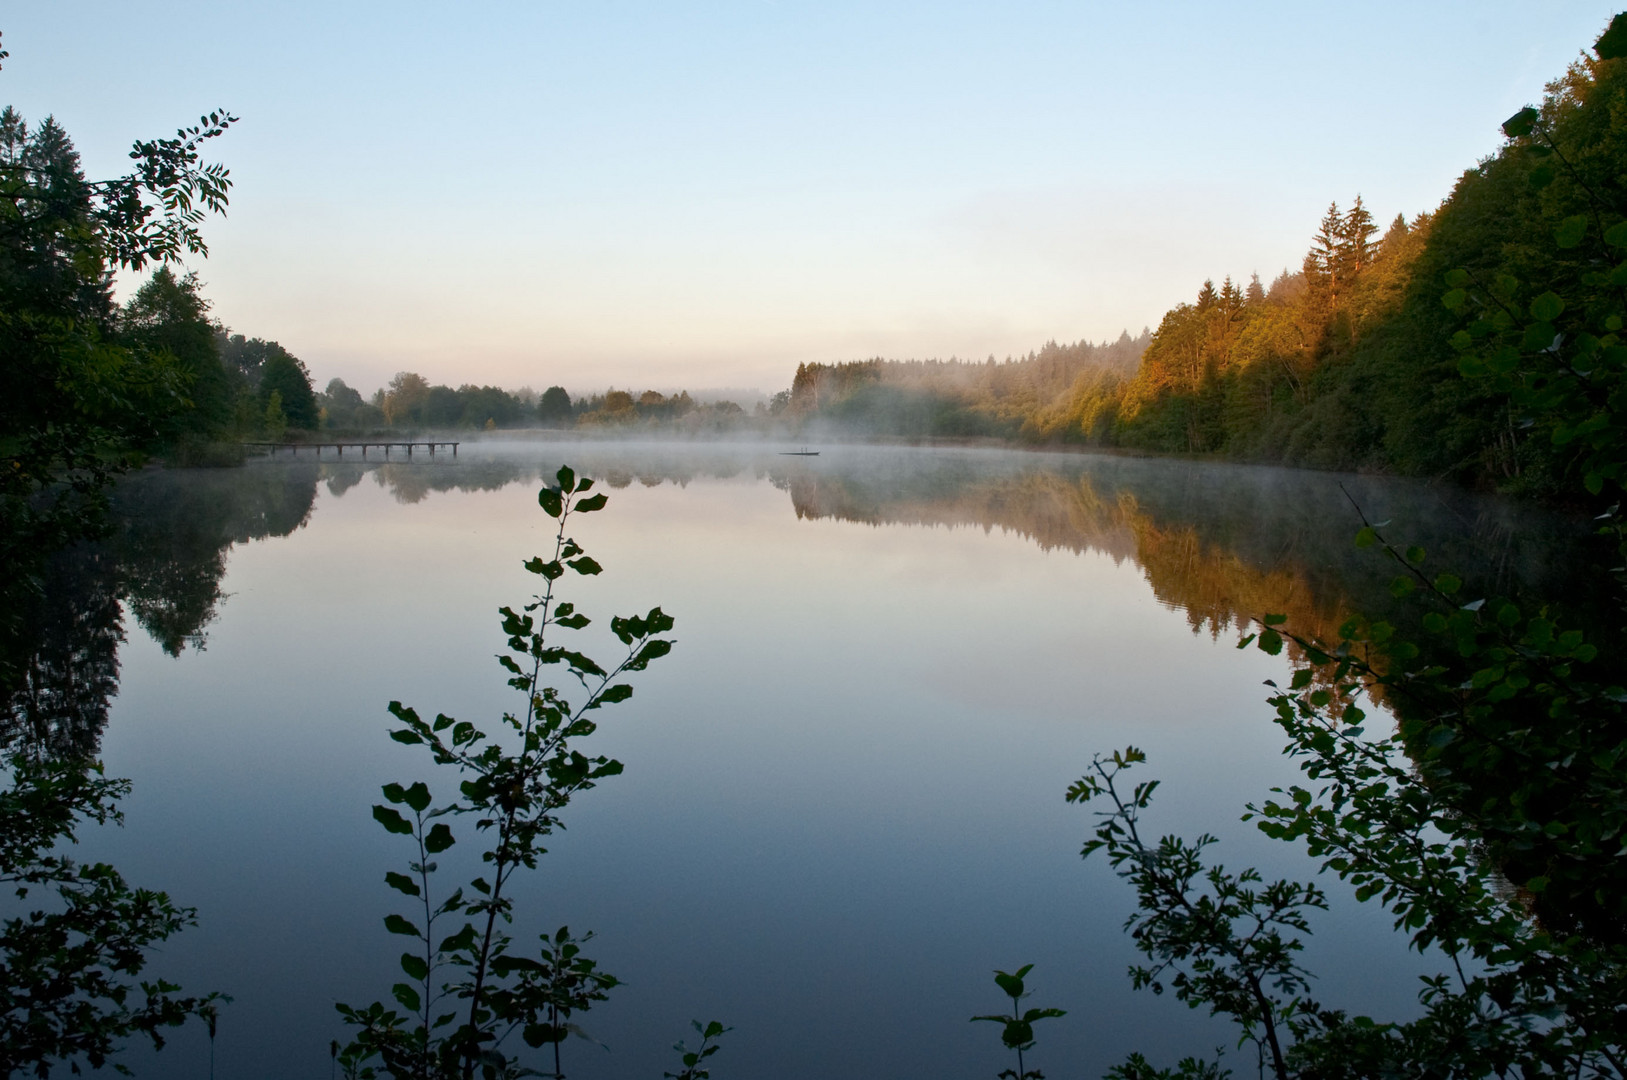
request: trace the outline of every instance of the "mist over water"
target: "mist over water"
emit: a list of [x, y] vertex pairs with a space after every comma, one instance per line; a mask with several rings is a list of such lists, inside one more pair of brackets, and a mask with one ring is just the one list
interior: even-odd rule
[[[200, 921], [154, 958], [150, 973], [234, 996], [219, 1025], [218, 1076], [326, 1077], [329, 1039], [345, 1037], [331, 1004], [386, 998], [402, 943], [381, 926], [398, 898], [381, 881], [408, 853], [369, 818], [381, 783], [425, 779], [439, 796], [455, 781], [386, 736], [390, 699], [490, 726], [515, 703], [492, 656], [503, 647], [495, 609], [526, 600], [537, 581], [519, 566], [550, 537], [534, 489], [563, 462], [609, 485], [610, 507], [571, 527], [607, 572], [568, 582], [567, 596], [597, 621], [659, 605], [677, 617], [675, 653], [652, 668], [587, 745], [626, 763], [627, 771], [576, 800], [539, 873], [519, 879], [516, 942], [564, 924], [599, 933], [587, 952], [626, 983], [582, 1022], [608, 1048], [567, 1043], [564, 1069], [577, 1078], [660, 1076], [692, 1017], [731, 1024], [714, 1077], [988, 1077], [1007, 1065], [995, 1028], [966, 1020], [1002, 1006], [990, 972], [1033, 961], [1033, 1004], [1064, 1008], [1029, 1060], [1053, 1077], [1095, 1076], [1136, 1048], [1160, 1064], [1231, 1041], [1230, 1032], [1168, 999], [1133, 993], [1123, 970], [1135, 955], [1119, 928], [1134, 898], [1104, 863], [1077, 858], [1094, 818], [1061, 797], [1096, 752], [1141, 745], [1163, 785], [1151, 819], [1156, 830], [1220, 835], [1219, 861], [1304, 877], [1314, 868], [1237, 820], [1244, 804], [1297, 777], [1270, 722], [1261, 681], [1286, 674], [1287, 660], [1234, 649], [1238, 619], [1280, 610], [1305, 632], [1330, 633], [1355, 607], [1402, 622], [1411, 616], [1384, 589], [1394, 570], [1351, 544], [1361, 511], [1466, 580], [1466, 592], [1546, 600], [1595, 626], [1573, 576], [1596, 558], [1585, 523], [1421, 483], [1208, 464], [976, 450], [825, 448], [818, 457], [783, 457], [770, 446], [465, 443], [454, 461], [271, 460], [237, 470], [141, 473], [120, 488], [113, 539], [65, 559], [53, 584], [81, 615], [76, 625], [41, 627], [45, 667], [82, 692], [60, 698], [62, 739], [99, 741], [109, 773], [134, 781], [125, 827], [87, 836], [84, 852], [199, 909]], [[1325, 1004], [1410, 1014], [1409, 973], [1433, 969], [1332, 882], [1335, 903], [1306, 952]], [[207, 1076], [202, 1032], [185, 1030], [160, 1057], [130, 1053], [137, 1075]], [[441, 860], [449, 888], [473, 844], [466, 841]]]

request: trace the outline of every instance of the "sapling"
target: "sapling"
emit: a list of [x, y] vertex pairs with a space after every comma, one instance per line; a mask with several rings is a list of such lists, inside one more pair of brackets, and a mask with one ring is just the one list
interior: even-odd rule
[[720, 1049], [716, 1040], [733, 1028], [725, 1028], [720, 1022], [713, 1020], [703, 1027], [699, 1021], [692, 1021], [692, 1027], [701, 1037], [701, 1043], [693, 1050], [689, 1049], [686, 1043], [681, 1041], [672, 1048], [680, 1054], [681, 1070], [677, 1073], [663, 1073], [664, 1080], [709, 1080], [710, 1071], [700, 1066]]
[[1003, 1024], [1001, 1038], [1004, 1045], [1016, 1052], [1017, 1069], [1004, 1069], [998, 1074], [999, 1080], [1044, 1080], [1041, 1070], [1026, 1070], [1023, 1053], [1036, 1045], [1033, 1026], [1039, 1019], [1063, 1017], [1066, 1011], [1053, 1008], [1031, 1008], [1019, 1013], [1019, 1002], [1028, 996], [1023, 979], [1034, 965], [1028, 963], [1013, 973], [995, 971], [995, 981], [1001, 990], [1012, 999], [1012, 1012], [1008, 1015], [984, 1015], [971, 1018], [973, 1022], [989, 1021]]
[[[503, 714], [502, 742], [467, 722], [440, 715], [430, 722], [397, 701], [389, 709], [400, 723], [391, 739], [427, 748], [437, 765], [453, 767], [459, 775], [458, 798], [436, 806], [427, 783], [386, 784], [372, 815], [387, 831], [410, 838], [417, 850], [405, 873], [387, 872], [385, 883], [413, 901], [414, 915], [388, 914], [384, 927], [417, 942], [399, 961], [408, 980], [392, 987], [394, 1005], [336, 1006], [356, 1034], [337, 1058], [347, 1077], [389, 1076], [401, 1080], [494, 1080], [525, 1075], [562, 1077], [558, 1044], [580, 1031], [571, 1018], [602, 1000], [618, 981], [580, 953], [583, 941], [565, 928], [543, 936], [536, 956], [521, 955], [506, 930], [515, 915], [511, 878], [521, 869], [533, 870], [573, 796], [622, 771], [622, 763], [603, 756], [588, 757], [571, 744], [595, 732], [594, 711], [632, 697], [632, 686], [618, 680], [670, 652], [673, 618], [654, 607], [646, 615], [612, 618], [610, 627], [626, 653], [608, 668], [579, 651], [554, 643], [559, 631], [580, 631], [591, 622], [570, 603], [556, 599], [555, 585], [568, 572], [596, 576], [602, 568], [566, 531], [571, 515], [601, 510], [607, 495], [587, 494], [593, 482], [562, 466], [555, 485], [539, 491], [539, 504], [558, 524], [551, 558], [532, 557], [523, 566], [543, 579], [543, 591], [522, 609], [501, 608], [509, 652], [497, 656], [510, 685], [526, 698], [523, 712]], [[482, 841], [483, 873], [435, 901], [432, 896], [437, 856], [457, 843], [450, 822], [471, 816]], [[552, 1048], [552, 1072], [523, 1067], [510, 1040], [515, 1035], [530, 1049]], [[562, 666], [570, 677], [565, 689], [543, 685], [544, 668]]]

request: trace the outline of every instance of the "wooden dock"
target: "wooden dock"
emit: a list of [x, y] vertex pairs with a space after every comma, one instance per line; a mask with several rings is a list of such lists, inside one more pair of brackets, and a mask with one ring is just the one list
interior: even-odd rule
[[322, 449], [333, 449], [341, 458], [345, 449], [359, 449], [364, 460], [369, 448], [382, 449], [388, 459], [392, 448], [404, 449], [410, 459], [415, 449], [427, 449], [432, 457], [438, 449], [450, 448], [452, 455], [456, 457], [459, 441], [363, 441], [341, 442], [244, 442], [242, 446], [266, 449], [273, 456], [280, 450], [285, 449], [296, 456], [300, 449], [312, 449], [319, 459]]

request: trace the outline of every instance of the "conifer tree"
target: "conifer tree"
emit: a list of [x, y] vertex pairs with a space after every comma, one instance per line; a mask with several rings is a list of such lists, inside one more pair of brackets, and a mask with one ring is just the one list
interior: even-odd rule
[[1244, 295], [1244, 304], [1251, 306], [1257, 306], [1264, 303], [1266, 296], [1261, 280], [1257, 272], [1251, 274], [1251, 278]]
[[1304, 262], [1304, 273], [1312, 287], [1325, 291], [1331, 301], [1336, 302], [1340, 285], [1341, 242], [1344, 231], [1344, 216], [1333, 201], [1321, 222], [1317, 233], [1313, 236], [1312, 247]]
[[1378, 231], [1372, 218], [1358, 194], [1350, 211], [1345, 215], [1338, 235], [1340, 258], [1346, 278], [1352, 278], [1361, 273], [1372, 261], [1374, 251], [1369, 239]]

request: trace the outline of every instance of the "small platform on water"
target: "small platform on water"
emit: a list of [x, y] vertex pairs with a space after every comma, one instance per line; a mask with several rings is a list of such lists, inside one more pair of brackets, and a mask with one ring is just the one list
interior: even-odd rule
[[450, 448], [452, 455], [456, 456], [459, 442], [455, 441], [368, 441], [329, 442], [244, 442], [242, 446], [266, 449], [273, 457], [280, 450], [285, 449], [296, 455], [300, 449], [312, 449], [319, 458], [323, 449], [333, 449], [340, 458], [346, 449], [360, 449], [362, 457], [366, 459], [368, 448], [382, 449], [387, 458], [392, 448], [405, 450], [408, 457], [412, 456], [415, 449], [427, 449], [430, 455], [434, 456], [438, 448], [443, 449]]

